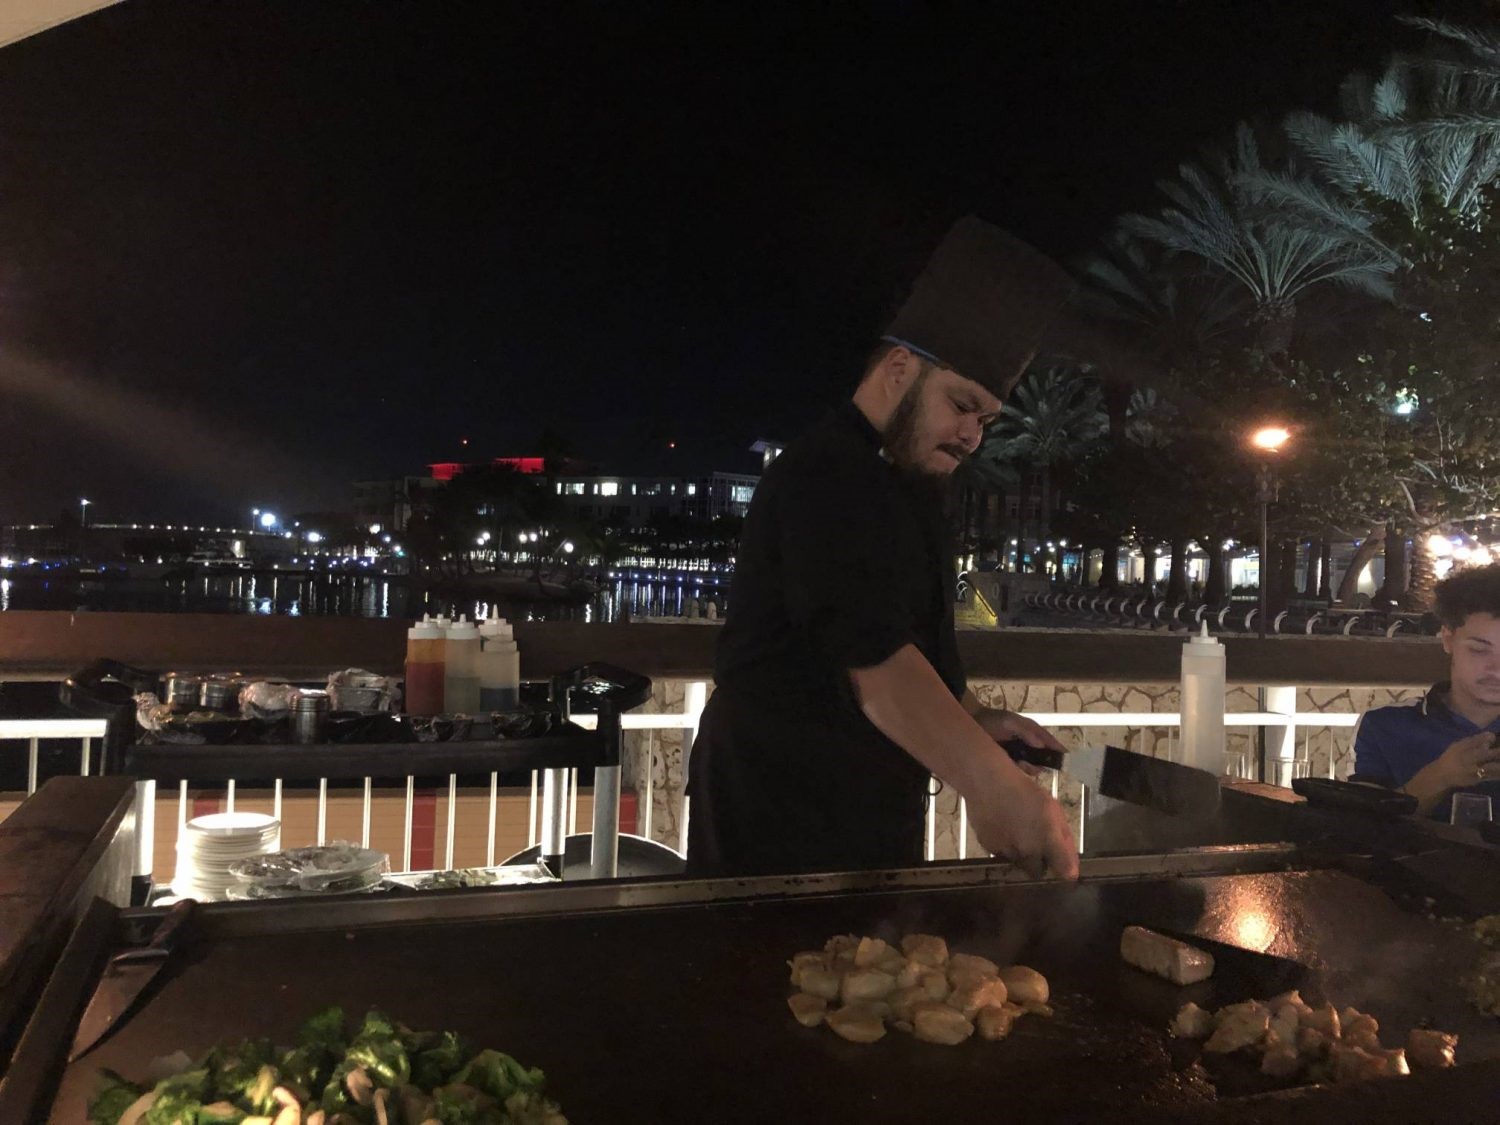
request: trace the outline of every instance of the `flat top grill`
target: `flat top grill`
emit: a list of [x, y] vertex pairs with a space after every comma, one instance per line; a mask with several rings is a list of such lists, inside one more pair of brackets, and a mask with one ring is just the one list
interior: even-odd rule
[[[193, 1056], [225, 1038], [262, 1034], [285, 1044], [304, 1017], [333, 1002], [355, 1018], [375, 1006], [415, 1027], [450, 1028], [547, 1071], [551, 1091], [574, 1122], [901, 1121], [1021, 1113], [1039, 1120], [1214, 1113], [1215, 1097], [1260, 1090], [1254, 1074], [1216, 1073], [1218, 1094], [1202, 1071], [1175, 1060], [1164, 1024], [1186, 999], [1210, 1007], [1302, 986], [1307, 995], [1374, 1012], [1393, 1046], [1421, 1021], [1461, 1034], [1460, 1063], [1500, 1057], [1500, 1025], [1466, 1006], [1458, 979], [1471, 969], [1479, 948], [1460, 926], [1404, 912], [1372, 884], [1336, 871], [1282, 871], [1256, 874], [1129, 878], [1098, 882], [877, 890], [562, 914], [506, 915], [507, 891], [432, 895], [424, 921], [369, 925], [372, 903], [328, 900], [306, 932], [287, 932], [288, 913], [258, 906], [206, 911], [203, 936], [170, 968], [133, 1019], [65, 1074], [52, 1120], [79, 1121], [101, 1066], [139, 1077], [152, 1058], [181, 1049]], [[942, 934], [954, 949], [1033, 965], [1050, 977], [1057, 1015], [1023, 1018], [1009, 1040], [943, 1049], [893, 1031], [877, 1045], [859, 1046], [795, 1024], [788, 1011], [786, 958], [844, 931], [895, 938], [912, 931]], [[1124, 966], [1118, 959], [1119, 929], [1131, 922], [1227, 942], [1214, 978], [1181, 990]], [[464, 918], [493, 898], [491, 917]]]

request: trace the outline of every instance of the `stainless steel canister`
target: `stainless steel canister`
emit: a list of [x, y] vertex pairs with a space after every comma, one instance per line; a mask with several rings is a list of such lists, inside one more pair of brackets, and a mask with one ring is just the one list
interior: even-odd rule
[[321, 740], [330, 706], [328, 692], [317, 689], [310, 689], [300, 692], [293, 703], [291, 718], [291, 736], [293, 742], [307, 744], [315, 743]]
[[163, 702], [176, 710], [190, 710], [198, 706], [202, 676], [180, 672], [172, 672], [165, 675]]
[[229, 711], [236, 709], [239, 690], [243, 687], [241, 677], [233, 675], [212, 675], [204, 678], [201, 683], [198, 702], [205, 709], [216, 711]]

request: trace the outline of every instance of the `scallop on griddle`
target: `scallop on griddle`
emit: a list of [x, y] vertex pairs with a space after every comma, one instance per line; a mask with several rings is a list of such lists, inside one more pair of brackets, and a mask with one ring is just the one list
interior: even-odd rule
[[1384, 1048], [1379, 1038], [1379, 1025], [1375, 1017], [1347, 1006], [1341, 1013], [1331, 1005], [1314, 1008], [1294, 990], [1264, 1001], [1244, 1001], [1209, 1012], [1190, 1002], [1181, 1006], [1169, 1029], [1175, 1038], [1203, 1040], [1202, 1051], [1212, 1054], [1239, 1054], [1259, 1059], [1261, 1073], [1282, 1080], [1349, 1082], [1411, 1074], [1411, 1068], [1443, 1069], [1454, 1065], [1458, 1036], [1433, 1029], [1412, 1029], [1403, 1048]]
[[1048, 982], [1040, 972], [1023, 965], [1000, 966], [981, 956], [951, 951], [944, 937], [910, 933], [894, 944], [875, 937], [848, 934], [832, 937], [821, 950], [799, 952], [788, 963], [795, 993], [787, 1000], [792, 1016], [805, 1027], [828, 1026], [835, 1034], [852, 1042], [871, 1043], [883, 1038], [888, 1026], [926, 1042], [955, 1046], [974, 1036], [991, 1041], [1007, 1037], [1017, 1019], [1028, 1013], [1050, 1015]]

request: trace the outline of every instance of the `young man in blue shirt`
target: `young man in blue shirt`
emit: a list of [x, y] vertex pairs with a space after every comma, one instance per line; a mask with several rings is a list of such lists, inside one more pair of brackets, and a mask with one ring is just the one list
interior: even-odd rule
[[1457, 571], [1437, 586], [1435, 610], [1441, 624], [1441, 641], [1450, 658], [1450, 680], [1436, 685], [1417, 703], [1379, 708], [1364, 714], [1355, 736], [1355, 777], [1396, 787], [1416, 798], [1420, 814], [1448, 820], [1454, 791], [1473, 790], [1500, 798], [1500, 599], [1500, 563]]

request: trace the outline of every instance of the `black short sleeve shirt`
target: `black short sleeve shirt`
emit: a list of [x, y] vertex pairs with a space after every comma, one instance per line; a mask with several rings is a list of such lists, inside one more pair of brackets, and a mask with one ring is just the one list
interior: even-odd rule
[[837, 694], [850, 669], [877, 665], [909, 642], [920, 648], [956, 695], [963, 694], [964, 676], [953, 635], [953, 557], [940, 496], [930, 485], [908, 479], [883, 458], [879, 434], [851, 402], [838, 409], [771, 465], [756, 492], [738, 553], [728, 618], [717, 648], [715, 674], [717, 686], [768, 689], [791, 696]]
[[741, 539], [727, 617], [716, 650], [715, 687], [690, 757], [689, 868], [698, 874], [719, 874], [902, 865], [920, 861], [927, 770], [866, 720], [853, 696], [849, 670], [878, 664], [909, 643], [927, 656], [956, 698], [966, 685], [953, 634], [953, 560], [940, 493], [896, 470], [882, 455], [879, 435], [852, 403], [835, 411], [773, 463], [758, 486]]

